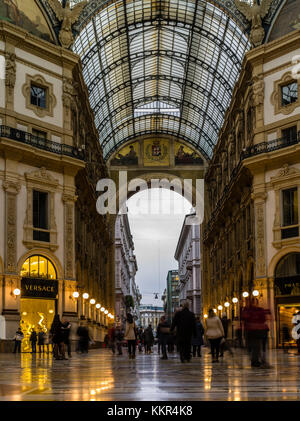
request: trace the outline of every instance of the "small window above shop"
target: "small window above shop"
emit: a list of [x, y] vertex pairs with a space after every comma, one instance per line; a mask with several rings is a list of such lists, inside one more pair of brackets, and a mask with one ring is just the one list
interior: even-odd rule
[[47, 88], [35, 85], [36, 84], [31, 84], [31, 91], [30, 100], [31, 104], [41, 108], [47, 109]]

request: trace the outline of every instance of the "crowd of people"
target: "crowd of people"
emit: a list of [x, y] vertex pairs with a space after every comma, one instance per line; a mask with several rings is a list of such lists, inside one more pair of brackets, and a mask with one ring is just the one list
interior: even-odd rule
[[[201, 349], [203, 345], [209, 345], [212, 363], [219, 363], [219, 358], [223, 356], [226, 350], [230, 355], [234, 355], [227, 339], [229, 322], [226, 313], [223, 313], [221, 319], [211, 308], [203, 326], [199, 317], [195, 317], [194, 313], [189, 310], [188, 302], [185, 302], [175, 313], [172, 321], [167, 320], [166, 316], [162, 316], [156, 330], [156, 337], [151, 325], [144, 329], [137, 326], [132, 315], [128, 312], [124, 330], [120, 324], [110, 328], [104, 340], [106, 347], [110, 348], [114, 354], [122, 355], [124, 343], [127, 347], [129, 359], [135, 359], [137, 348], [139, 353], [152, 354], [154, 343], [158, 342], [158, 353], [162, 354], [161, 359], [165, 360], [176, 350], [182, 363], [190, 362], [192, 358], [198, 358], [202, 356]], [[270, 311], [259, 306], [257, 300], [249, 300], [246, 306], [241, 309], [240, 320], [240, 332], [239, 341], [243, 336], [246, 349], [248, 350], [252, 367], [270, 368], [267, 358], [267, 352], [269, 328], [268, 324], [271, 316]], [[32, 327], [29, 339], [32, 353], [47, 353], [52, 352], [55, 360], [64, 360], [72, 357], [70, 334], [72, 326], [68, 319], [60, 319], [59, 315], [55, 315], [49, 333], [39, 327], [38, 332]], [[76, 352], [83, 354], [88, 353], [89, 345], [94, 342], [85, 323], [80, 323], [77, 329], [78, 338]], [[19, 327], [14, 337], [14, 353], [21, 352], [21, 344], [24, 338], [23, 331]], [[48, 350], [51, 343], [52, 349]]]
[[[198, 358], [202, 356], [201, 349], [203, 345], [209, 345], [212, 363], [217, 363], [224, 355], [225, 350], [232, 356], [233, 352], [227, 337], [229, 321], [225, 312], [220, 318], [211, 308], [203, 326], [199, 317], [195, 317], [194, 313], [189, 310], [189, 306], [186, 301], [176, 312], [171, 323], [163, 315], [157, 327], [156, 338], [158, 345], [158, 354], [162, 353], [161, 360], [167, 360], [169, 355], [176, 350], [182, 363], [190, 362], [192, 358]], [[257, 302], [253, 299], [242, 309], [241, 318], [242, 331], [244, 336], [246, 349], [248, 350], [252, 367], [270, 368], [266, 356], [268, 332], [268, 319], [270, 312], [258, 306]], [[136, 349], [147, 354], [151, 354], [155, 339], [151, 324], [145, 329], [137, 327], [131, 314], [127, 314], [124, 333], [121, 326], [113, 327], [109, 330], [106, 340], [106, 346], [111, 348], [113, 353], [118, 349], [118, 355], [123, 355], [122, 345], [127, 344], [129, 359], [135, 359]]]
[[[34, 327], [31, 329], [29, 339], [31, 349], [31, 353], [36, 354], [37, 353], [52, 353], [56, 360], [65, 360], [72, 357], [72, 348], [70, 336], [72, 325], [68, 320], [64, 318], [61, 319], [57, 313], [54, 317], [49, 333], [48, 333], [46, 328], [39, 327], [37, 332]], [[89, 346], [93, 341], [88, 329], [83, 323], [80, 323], [77, 329], [77, 335], [78, 339], [76, 348], [76, 352], [84, 354], [88, 352]], [[14, 348], [13, 353], [20, 353], [22, 341], [24, 340], [24, 334], [19, 326], [13, 339], [14, 341]], [[65, 358], [67, 354], [69, 358]]]

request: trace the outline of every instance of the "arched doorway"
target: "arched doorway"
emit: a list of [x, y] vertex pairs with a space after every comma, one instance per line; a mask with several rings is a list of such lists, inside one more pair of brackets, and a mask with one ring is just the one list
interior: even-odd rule
[[[45, 332], [46, 344], [48, 344], [49, 332], [54, 316], [57, 311], [57, 298], [58, 290], [57, 271], [54, 265], [49, 259], [42, 255], [34, 255], [27, 258], [23, 264], [21, 271], [21, 293], [20, 308], [21, 318], [20, 325], [24, 335], [24, 339], [22, 343], [22, 352], [31, 352], [30, 340], [30, 336], [33, 329], [38, 333]], [[50, 351], [49, 346], [45, 348]]]
[[275, 272], [274, 281], [275, 303], [277, 323], [277, 346], [281, 347], [285, 346], [296, 346], [296, 342], [291, 333], [294, 326], [292, 322], [293, 317], [300, 309], [300, 253], [294, 252], [288, 254], [281, 258], [276, 267]]

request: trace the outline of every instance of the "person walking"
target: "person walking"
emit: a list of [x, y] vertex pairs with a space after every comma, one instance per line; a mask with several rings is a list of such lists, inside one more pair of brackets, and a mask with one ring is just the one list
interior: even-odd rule
[[138, 331], [138, 349], [140, 353], [143, 351], [144, 334], [143, 330], [141, 327]]
[[244, 308], [241, 314], [244, 325], [245, 332], [247, 336], [248, 342], [248, 348], [251, 360], [251, 366], [253, 367], [270, 368], [266, 361], [265, 351], [262, 349], [266, 347], [266, 342], [268, 328], [266, 321], [266, 314], [270, 314], [269, 310], [266, 310], [258, 306], [255, 300], [251, 300], [249, 304]]
[[170, 325], [167, 321], [165, 316], [162, 316], [158, 325], [157, 330], [157, 335], [160, 345], [161, 343], [162, 356], [161, 360], [167, 360], [168, 358], [167, 353], [167, 349], [168, 339], [170, 335]]
[[151, 354], [152, 352], [151, 348], [153, 345], [154, 341], [154, 337], [151, 324], [145, 329], [144, 334], [145, 352], [145, 354]]
[[90, 339], [89, 334], [88, 328], [82, 323], [81, 322], [77, 330], [78, 340], [78, 349], [79, 353], [85, 354], [83, 353], [88, 353], [88, 348]]
[[19, 327], [13, 339], [15, 342], [14, 346], [14, 350], [13, 353], [17, 353], [15, 352], [21, 353], [21, 345], [23, 338], [24, 340], [24, 335], [20, 327]]
[[206, 324], [205, 335], [209, 341], [210, 343], [211, 348], [212, 362], [218, 362], [219, 354], [219, 349], [221, 340], [224, 336], [225, 335], [222, 323], [219, 317], [216, 316], [213, 310], [214, 309], [210, 309], [208, 313], [208, 317], [206, 320]]
[[51, 327], [50, 332], [52, 336], [53, 350], [55, 359], [58, 360], [66, 360], [65, 355], [64, 338], [62, 328], [62, 324], [61, 322], [58, 314], [57, 313], [54, 317]]
[[71, 330], [71, 324], [68, 320], [64, 319], [62, 319], [62, 326], [63, 340], [64, 344], [67, 349], [68, 357], [70, 358], [72, 357], [71, 348], [70, 336]]
[[223, 327], [224, 333], [224, 337], [221, 341], [220, 346], [220, 357], [223, 357], [225, 349], [229, 351], [231, 355], [233, 355], [232, 351], [229, 345], [226, 340], [227, 339], [228, 331], [229, 319], [228, 321], [227, 315], [224, 311], [222, 314], [221, 322]]
[[39, 353], [44, 353], [45, 336], [45, 332], [44, 332], [41, 327], [38, 333], [38, 343]]
[[113, 354], [115, 354], [116, 348], [116, 340], [115, 327], [113, 326], [109, 329], [108, 334], [109, 342], [109, 346], [111, 349]]
[[123, 354], [122, 349], [122, 342], [124, 338], [124, 335], [122, 331], [121, 326], [117, 326], [115, 332], [116, 343], [118, 354], [118, 355], [122, 355]]
[[33, 327], [30, 335], [30, 339], [29, 339], [31, 343], [32, 353], [36, 353], [36, 348], [37, 338], [37, 334]]
[[171, 327], [171, 333], [176, 327], [177, 337], [177, 342], [179, 350], [180, 355], [180, 359], [182, 363], [186, 362], [190, 362], [191, 358], [191, 347], [192, 337], [197, 335], [196, 321], [194, 313], [189, 310], [189, 305], [187, 301], [182, 304], [182, 310], [177, 312], [176, 313], [173, 319]]
[[196, 320], [196, 336], [193, 336], [192, 341], [193, 353], [193, 357], [201, 357], [201, 347], [203, 344], [203, 340], [204, 328], [200, 320], [200, 317], [197, 317]]
[[128, 351], [129, 359], [135, 359], [136, 344], [137, 336], [137, 330], [133, 317], [129, 312], [127, 315], [124, 340], [127, 340], [128, 347]]

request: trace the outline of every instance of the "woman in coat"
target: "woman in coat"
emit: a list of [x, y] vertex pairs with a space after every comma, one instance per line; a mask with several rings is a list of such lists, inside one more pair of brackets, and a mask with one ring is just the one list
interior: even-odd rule
[[193, 357], [196, 357], [196, 353], [198, 358], [201, 357], [201, 347], [203, 344], [203, 339], [204, 329], [199, 317], [197, 317], [196, 320], [196, 325], [197, 335], [192, 337]]
[[129, 359], [135, 359], [136, 342], [137, 336], [136, 334], [137, 330], [133, 317], [129, 312], [127, 315], [125, 330], [125, 334], [124, 339], [127, 340], [128, 347], [128, 351]]
[[[53, 322], [51, 326], [50, 332], [52, 336], [52, 341], [54, 349], [54, 355], [56, 360], [65, 359], [65, 352], [64, 339], [62, 327], [62, 323], [61, 322], [58, 314], [57, 313], [54, 317]], [[58, 354], [60, 353], [61, 355]]]
[[224, 337], [224, 331], [223, 326], [219, 317], [216, 316], [212, 308], [209, 311], [208, 317], [206, 320], [206, 326], [205, 335], [209, 341], [210, 342], [212, 358], [212, 362], [218, 362], [219, 354], [220, 343], [222, 338]]
[[170, 325], [167, 321], [165, 317], [166, 316], [162, 316], [160, 320], [160, 322], [157, 328], [157, 336], [162, 348], [162, 355], [163, 355], [161, 359], [165, 360], [168, 359], [167, 354], [167, 347], [168, 339], [170, 335]]
[[154, 341], [154, 337], [151, 324], [145, 329], [144, 334], [145, 352], [147, 354], [151, 354], [152, 352], [151, 348], [153, 345]]

